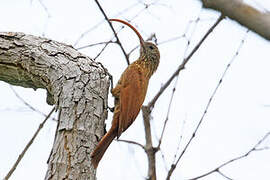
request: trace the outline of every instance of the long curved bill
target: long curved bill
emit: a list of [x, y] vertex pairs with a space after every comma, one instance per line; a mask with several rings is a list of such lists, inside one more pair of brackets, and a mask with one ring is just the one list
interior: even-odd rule
[[124, 24], [128, 26], [135, 32], [138, 37], [140, 41], [141, 46], [144, 47], [144, 41], [142, 37], [138, 31], [137, 31], [135, 27], [134, 27], [130, 24], [129, 23], [119, 19], [109, 19], [109, 21], [116, 21]]

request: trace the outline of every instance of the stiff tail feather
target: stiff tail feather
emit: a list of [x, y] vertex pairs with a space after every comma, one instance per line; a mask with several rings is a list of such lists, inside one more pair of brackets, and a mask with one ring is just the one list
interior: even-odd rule
[[100, 160], [101, 160], [104, 154], [108, 147], [116, 136], [117, 132], [117, 131], [110, 129], [107, 134], [103, 137], [94, 150], [91, 155], [91, 161], [95, 169], [98, 165]]

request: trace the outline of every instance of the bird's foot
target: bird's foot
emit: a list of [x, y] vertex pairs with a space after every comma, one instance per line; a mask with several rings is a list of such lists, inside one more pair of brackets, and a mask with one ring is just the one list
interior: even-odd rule
[[110, 106], [106, 107], [111, 111], [109, 112], [114, 112], [115, 107], [108, 107]]

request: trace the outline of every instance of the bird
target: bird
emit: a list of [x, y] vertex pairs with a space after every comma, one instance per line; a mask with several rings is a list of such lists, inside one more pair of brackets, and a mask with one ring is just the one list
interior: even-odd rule
[[150, 42], [144, 41], [140, 34], [132, 25], [125, 21], [118, 19], [109, 19], [109, 21], [114, 21], [119, 22], [128, 26], [135, 32], [139, 39], [140, 43], [140, 55], [138, 59], [129, 65], [122, 74], [117, 84], [111, 91], [114, 98], [114, 108], [112, 124], [109, 130], [101, 139], [91, 154], [91, 162], [95, 169], [96, 169], [105, 152], [115, 137], [118, 139], [124, 131], [126, 131], [129, 127], [135, 120], [140, 111], [146, 95], [148, 87], [149, 81], [151, 77], [157, 69], [159, 64], [160, 58], [160, 53], [158, 47], [154, 44]]

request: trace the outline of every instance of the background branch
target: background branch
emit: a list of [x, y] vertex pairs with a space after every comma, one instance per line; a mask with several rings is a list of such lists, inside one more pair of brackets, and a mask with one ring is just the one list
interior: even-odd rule
[[[197, 133], [198, 129], [199, 129], [210, 106], [213, 99], [216, 94], [217, 91], [221, 85], [222, 82], [233, 61], [234, 61], [243, 45], [245, 40], [246, 36], [245, 36], [240, 43], [240, 44], [235, 54], [226, 67], [221, 77], [208, 102], [202, 116], [193, 133], [191, 137], [181, 153], [177, 160], [174, 164], [172, 164], [167, 176], [167, 180], [169, 180], [172, 174], [172, 173], [176, 167], [180, 160], [183, 156], [188, 148], [192, 141], [195, 137]], [[248, 33], [248, 29], [246, 33], [245, 35], [249, 34]]]
[[147, 106], [150, 108], [153, 108], [156, 102], [160, 96], [166, 89], [170, 84], [172, 81], [180, 72], [182, 70], [186, 67], [185, 66], [190, 59], [196, 51], [197, 51], [204, 41], [208, 36], [214, 29], [224, 18], [224, 16], [222, 15], [220, 15], [216, 22], [214, 24], [207, 32], [199, 42], [194, 48], [191, 52], [183, 61], [177, 69], [171, 76], [168, 80], [161, 88], [159, 91], [154, 97], [148, 104]]
[[[14, 88], [10, 85], [10, 88], [17, 98], [21, 101], [22, 101], [23, 105], [24, 104], [33, 111], [38, 113], [44, 116], [45, 117], [49, 116], [48, 115], [42, 112], [35, 108], [27, 102], [16, 92]], [[52, 120], [57, 121], [55, 118], [52, 118]]]
[[141, 144], [137, 142], [128, 140], [118, 139], [116, 139], [118, 140], [116, 141], [123, 142], [131, 144], [136, 145], [140, 147], [145, 150], [145, 147]]
[[129, 58], [122, 45], [117, 34], [110, 21], [109, 20], [109, 19], [103, 9], [98, 0], [95, 0], [95, 1], [98, 6], [100, 10], [104, 16], [109, 25], [113, 32], [116, 39], [116, 42], [120, 47], [126, 59], [126, 61], [128, 65], [130, 64], [129, 59]]
[[22, 159], [29, 148], [32, 144], [42, 128], [43, 128], [44, 125], [51, 115], [55, 110], [55, 107], [52, 108], [52, 109], [46, 117], [42, 123], [41, 123], [36, 131], [33, 136], [27, 144], [21, 153], [12, 167], [5, 177], [4, 180], [8, 180], [15, 170]]
[[259, 148], [258, 150], [258, 146], [259, 146], [269, 137], [270, 133], [270, 132], [269, 132], [265, 134], [262, 139], [257, 142], [248, 152], [240, 156], [239, 156], [227, 161], [224, 163], [220, 165], [216, 168], [206, 173], [196, 177], [189, 179], [187, 180], [196, 180], [202, 178], [211, 174], [217, 172], [221, 174], [223, 174], [220, 171], [221, 168], [229, 164], [244, 158], [251, 154], [252, 152], [256, 151], [267, 150], [264, 148]]
[[[148, 159], [148, 175], [151, 180], [155, 180], [156, 178], [156, 170], [155, 155], [158, 150], [157, 148], [154, 148], [152, 143], [152, 139], [150, 121], [151, 111], [154, 106], [155, 103], [160, 96], [170, 84], [175, 77], [178, 76], [179, 72], [184, 69], [184, 68], [186, 64], [190, 59], [193, 55], [199, 48], [204, 41], [217, 25], [221, 22], [224, 17], [225, 16], [221, 15], [220, 16], [214, 24], [207, 32], [199, 42], [194, 48], [188, 56], [189, 57], [185, 58], [179, 67], [173, 74], [166, 83], [162, 86], [160, 90], [153, 99], [149, 102], [147, 106], [143, 106], [142, 108], [143, 116], [144, 127], [145, 131], [146, 147], [147, 151], [146, 152]], [[173, 171], [176, 166], [174, 165], [173, 164], [168, 174], [167, 179], [169, 179]], [[166, 124], [166, 121], [162, 131], [164, 132]], [[160, 147], [161, 142], [159, 142], [158, 148]]]
[[205, 8], [210, 8], [219, 11], [225, 15], [236, 21], [242, 25], [248, 28], [264, 38], [268, 40], [270, 40], [270, 13], [266, 11], [266, 12], [259, 11], [259, 10], [247, 4], [242, 0], [201, 0], [202, 3]]

